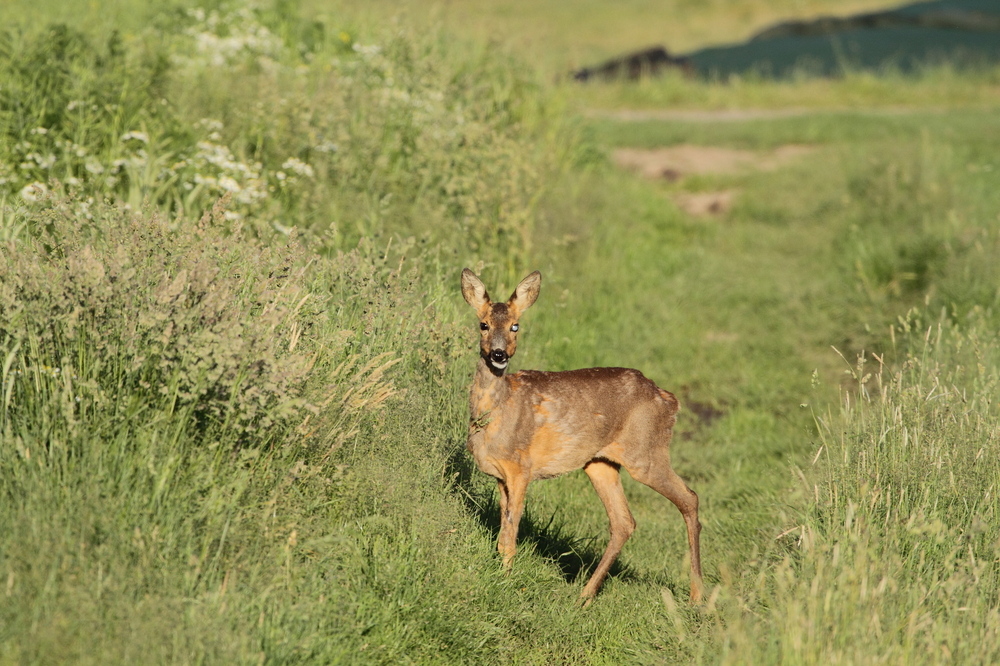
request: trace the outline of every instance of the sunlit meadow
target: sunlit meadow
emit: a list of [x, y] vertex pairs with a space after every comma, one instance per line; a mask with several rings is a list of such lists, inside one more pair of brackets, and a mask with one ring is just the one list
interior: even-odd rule
[[[343, 3], [320, 8], [291, 2], [179, 2], [157, 7], [123, 0], [113, 3], [13, 3], [0, 38], [0, 663], [994, 663], [998, 656], [998, 324], [1000, 228], [994, 73], [940, 69], [917, 76], [855, 74], [838, 81], [668, 81], [637, 91], [613, 83], [582, 93], [551, 81], [556, 47], [537, 57], [508, 48], [503, 23], [492, 43], [475, 30], [412, 16]], [[687, 604], [683, 525], [674, 507], [629, 479], [623, 481], [639, 526], [593, 607], [573, 603], [606, 539], [607, 519], [586, 478], [579, 473], [532, 486], [513, 573], [502, 574], [496, 552], [497, 499], [464, 450], [476, 326], [457, 290], [464, 265], [504, 293], [534, 267], [544, 274], [541, 299], [527, 317], [515, 366], [554, 369], [600, 365], [637, 366], [682, 400], [673, 463], [701, 496], [707, 602]], [[784, 144], [810, 145], [809, 157], [778, 169], [648, 183], [611, 165], [608, 149], [688, 143], [765, 151]], [[581, 118], [566, 109], [621, 107], [629, 98], [641, 105], [838, 107], [834, 112], [721, 124]], [[674, 203], [679, 193], [737, 191], [733, 209], [709, 218], [686, 213]], [[711, 3], [682, 22], [693, 45], [727, 3]], [[863, 105], [881, 92], [915, 107], [902, 115], [865, 115]], [[958, 91], [945, 115], [935, 105], [943, 90]], [[760, 3], [746, 3], [745, 14], [772, 16]], [[581, 13], [577, 28], [597, 31]]]

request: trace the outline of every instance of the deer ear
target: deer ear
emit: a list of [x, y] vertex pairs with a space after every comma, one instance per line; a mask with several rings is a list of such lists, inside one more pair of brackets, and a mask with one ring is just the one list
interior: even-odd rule
[[468, 268], [464, 268], [461, 277], [462, 292], [463, 296], [470, 306], [479, 311], [490, 304], [490, 300], [485, 287], [481, 280]]
[[517, 286], [508, 303], [509, 306], [515, 308], [518, 312], [522, 312], [529, 308], [536, 300], [540, 292], [541, 274], [539, 271], [534, 271], [522, 280]]

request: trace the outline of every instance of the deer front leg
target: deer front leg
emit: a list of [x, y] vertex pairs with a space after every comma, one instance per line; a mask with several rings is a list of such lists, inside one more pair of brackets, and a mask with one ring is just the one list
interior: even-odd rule
[[508, 492], [506, 484], [503, 480], [498, 480], [498, 487], [500, 511], [500, 527], [497, 545], [498, 552], [502, 555], [504, 554], [505, 534], [505, 522], [504, 517], [507, 513], [508, 509]]
[[500, 529], [498, 541], [498, 549], [503, 559], [503, 568], [508, 571], [511, 569], [513, 559], [516, 552], [516, 543], [519, 524], [523, 511], [528, 478], [521, 476], [515, 476], [498, 482], [500, 498]]

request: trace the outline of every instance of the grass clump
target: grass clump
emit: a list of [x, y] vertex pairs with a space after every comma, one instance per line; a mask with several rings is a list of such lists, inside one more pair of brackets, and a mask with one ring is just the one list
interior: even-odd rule
[[187, 234], [171, 233], [161, 219], [108, 208], [99, 218], [80, 225], [72, 213], [73, 203], [52, 198], [50, 207], [35, 212], [31, 224], [39, 231], [8, 242], [0, 269], [3, 303], [0, 324], [10, 356], [9, 427], [18, 432], [40, 418], [30, 407], [68, 402], [77, 404], [64, 425], [92, 421], [98, 414], [123, 415], [138, 404], [169, 414], [183, 414], [214, 436], [242, 438], [259, 428], [266, 428], [300, 404], [298, 390], [310, 369], [312, 360], [297, 348], [304, 328], [313, 328], [322, 314], [321, 303], [311, 303], [304, 284], [303, 251], [296, 242], [267, 244], [221, 230], [221, 206]]
[[1000, 539], [995, 520], [998, 481], [996, 411], [998, 341], [991, 323], [975, 311], [959, 325], [946, 318], [930, 323], [916, 311], [894, 327], [898, 341], [907, 349], [906, 359], [895, 371], [862, 356], [849, 372], [856, 389], [843, 395], [842, 411], [819, 418], [819, 447], [800, 489], [810, 502], [801, 523], [779, 537], [793, 543], [794, 549], [769, 575], [752, 600], [768, 610], [758, 616], [741, 615], [727, 631], [729, 663], [785, 661], [833, 663], [875, 659], [895, 663], [955, 661], [986, 664], [996, 660], [998, 622], [996, 552]]
[[[383, 408], [402, 394], [391, 373], [409, 342], [420, 306], [412, 286], [366, 248], [321, 258], [294, 239], [266, 243], [226, 226], [221, 204], [193, 229], [171, 230], [156, 214], [95, 206], [92, 225], [65, 213], [73, 206], [54, 197], [23, 214], [27, 231], [6, 242], [0, 261], [3, 412], [0, 421], [0, 483], [4, 547], [1, 561], [7, 602], [0, 613], [4, 654], [28, 661], [255, 660], [261, 654], [301, 658], [315, 648], [332, 659], [343, 646], [316, 648], [304, 616], [334, 607], [326, 635], [354, 631], [355, 616], [339, 613], [370, 593], [363, 583], [354, 595], [314, 583], [362, 565], [369, 537], [358, 521], [377, 525], [387, 497], [364, 467], [385, 453], [403, 461], [417, 452], [378, 444], [391, 433], [401, 434], [397, 419], [382, 424]], [[415, 560], [409, 538], [393, 529], [381, 536], [398, 559]], [[395, 481], [424, 494], [435, 477], [422, 468]], [[310, 599], [295, 611], [282, 599], [302, 593]], [[403, 497], [388, 503], [398, 520]], [[417, 404], [429, 412], [435, 393]], [[441, 367], [430, 351], [421, 362]], [[427, 372], [430, 387], [441, 375]]]

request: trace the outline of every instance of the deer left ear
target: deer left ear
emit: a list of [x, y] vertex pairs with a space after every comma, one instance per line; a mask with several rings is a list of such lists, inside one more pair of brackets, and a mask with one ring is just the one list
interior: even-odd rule
[[540, 292], [541, 274], [539, 271], [534, 271], [522, 280], [517, 286], [508, 303], [509, 307], [516, 309], [519, 313], [524, 311], [530, 307], [536, 300]]

